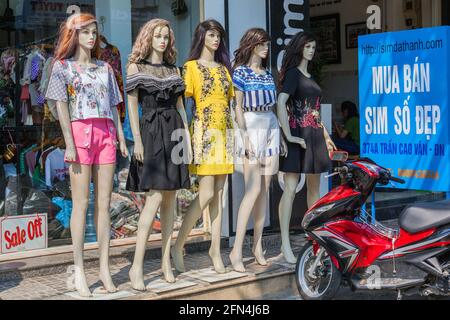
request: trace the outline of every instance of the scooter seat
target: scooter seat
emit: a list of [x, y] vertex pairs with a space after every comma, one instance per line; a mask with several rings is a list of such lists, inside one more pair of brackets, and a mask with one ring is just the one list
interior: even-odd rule
[[435, 202], [410, 205], [400, 214], [399, 223], [400, 227], [411, 234], [416, 234], [431, 229], [450, 224], [450, 200]]

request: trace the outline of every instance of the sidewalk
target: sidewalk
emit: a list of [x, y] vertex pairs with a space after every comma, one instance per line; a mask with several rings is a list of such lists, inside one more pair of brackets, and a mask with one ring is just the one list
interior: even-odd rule
[[[280, 252], [281, 242], [279, 235], [265, 236], [263, 243], [269, 263], [267, 267], [258, 266], [252, 257], [250, 239], [244, 247], [244, 257], [250, 257], [244, 260], [248, 271], [245, 275], [230, 270], [226, 275], [218, 275], [212, 271], [208, 250], [196, 253], [190, 253], [185, 256], [186, 273], [182, 274], [174, 273], [178, 281], [174, 284], [168, 284], [162, 280], [161, 262], [160, 258], [147, 259], [144, 264], [145, 280], [148, 291], [143, 293], [133, 290], [129, 282], [128, 272], [131, 266], [131, 260], [129, 255], [119, 259], [115, 258], [111, 266], [113, 280], [119, 289], [118, 293], [105, 295], [96, 293], [101, 286], [98, 280], [98, 265], [88, 265], [85, 270], [89, 287], [94, 293], [94, 300], [110, 300], [131, 299], [142, 300], [165, 299], [195, 299], [207, 295], [208, 299], [233, 299], [237, 297], [252, 298], [249, 294], [258, 294], [257, 289], [264, 290], [269, 282], [274, 291], [277, 285], [282, 289], [287, 286], [296, 286], [292, 281], [292, 275], [296, 266], [287, 264], [277, 256]], [[62, 272], [60, 268], [58, 273], [51, 273], [46, 275], [24, 276], [26, 272], [18, 273], [14, 279], [0, 280], [0, 299], [7, 300], [81, 300], [77, 293], [70, 289], [67, 284], [70, 280], [70, 272]], [[305, 240], [303, 235], [291, 236], [294, 252], [299, 252]], [[228, 255], [232, 249], [222, 248], [222, 255], [225, 265], [230, 266]], [[16, 261], [17, 265], [20, 266], [20, 261]], [[65, 271], [70, 266], [66, 264]], [[285, 278], [280, 282], [281, 277]], [[35, 274], [40, 274], [35, 270]]]

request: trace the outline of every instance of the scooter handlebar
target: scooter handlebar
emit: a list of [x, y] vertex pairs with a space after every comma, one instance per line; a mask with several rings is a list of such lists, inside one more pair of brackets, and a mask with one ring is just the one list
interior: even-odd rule
[[406, 181], [402, 179], [394, 177], [390, 177], [390, 180], [397, 183], [404, 184], [406, 183]]

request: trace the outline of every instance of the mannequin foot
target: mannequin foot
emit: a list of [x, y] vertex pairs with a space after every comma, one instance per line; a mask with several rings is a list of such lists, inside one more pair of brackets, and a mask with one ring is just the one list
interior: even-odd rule
[[244, 266], [242, 261], [242, 257], [235, 253], [234, 249], [230, 254], [229, 257], [234, 270], [237, 272], [244, 273], [246, 272], [246, 270]]
[[253, 250], [252, 251], [255, 257], [257, 263], [262, 266], [267, 266], [268, 264], [264, 256], [264, 253], [261, 247], [257, 248], [253, 248]]
[[162, 268], [164, 276], [165, 281], [169, 283], [175, 283], [176, 281], [176, 280], [172, 271], [172, 267], [171, 267], [170, 263], [166, 263], [168, 264], [163, 263]]
[[92, 297], [92, 293], [91, 293], [87, 283], [86, 278], [84, 274], [84, 272], [77, 272], [75, 275], [75, 287], [78, 293], [81, 297], [89, 298]]
[[111, 275], [108, 269], [108, 272], [101, 272], [100, 275], [100, 279], [105, 289], [108, 293], [116, 293], [118, 290], [116, 286], [114, 285]]
[[146, 291], [146, 287], [144, 281], [143, 272], [142, 268], [141, 270], [139, 270], [133, 266], [132, 267], [129, 272], [129, 275], [131, 283], [133, 289], [139, 291]]
[[182, 273], [186, 272], [184, 264], [184, 262], [182, 250], [177, 250], [174, 246], [171, 250], [171, 254], [175, 267], [175, 268], [178, 272]]
[[291, 249], [289, 249], [285, 250], [283, 246], [281, 249], [281, 251], [283, 256], [286, 261], [291, 264], [296, 264], [297, 260], [294, 255]]
[[216, 253], [211, 249], [210, 248], [209, 254], [214, 266], [215, 271], [219, 274], [223, 274], [226, 273], [226, 269], [223, 263], [220, 253]]

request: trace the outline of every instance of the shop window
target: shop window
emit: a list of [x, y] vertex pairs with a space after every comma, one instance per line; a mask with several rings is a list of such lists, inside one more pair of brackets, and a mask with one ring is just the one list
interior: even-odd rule
[[[23, 0], [8, 0], [0, 3], [0, 87], [0, 217], [18, 217], [26, 215], [47, 214], [48, 247], [52, 247], [71, 244], [70, 226], [71, 204], [70, 184], [67, 167], [64, 163], [64, 141], [57, 117], [56, 108], [43, 99], [43, 94], [48, 77], [60, 25], [68, 16], [67, 9], [75, 3], [82, 12], [96, 13], [96, 0], [61, 0], [54, 2]], [[178, 63], [182, 65], [189, 52], [192, 31], [199, 21], [199, 1], [174, 1], [142, 0], [132, 2], [132, 43], [142, 25], [149, 20], [157, 16], [168, 20], [172, 23], [177, 34], [177, 46], [180, 53]], [[112, 240], [136, 236], [139, 216], [145, 202], [145, 196], [124, 191], [127, 177], [127, 163], [119, 163], [110, 210], [112, 227], [111, 232]], [[182, 190], [177, 193], [177, 197], [175, 230], [179, 229], [184, 215], [189, 205], [196, 195], [195, 187], [191, 190]], [[91, 199], [87, 215], [86, 242], [96, 241], [94, 221], [93, 193], [91, 189]], [[104, 38], [102, 47], [104, 51], [103, 60], [108, 60], [113, 67], [117, 66], [114, 53], [114, 44]], [[160, 233], [159, 212], [153, 226], [153, 233]], [[122, 68], [117, 67], [117, 77], [123, 77]], [[124, 57], [128, 56], [129, 52], [121, 52]], [[202, 227], [203, 222], [199, 221], [197, 227]]]

